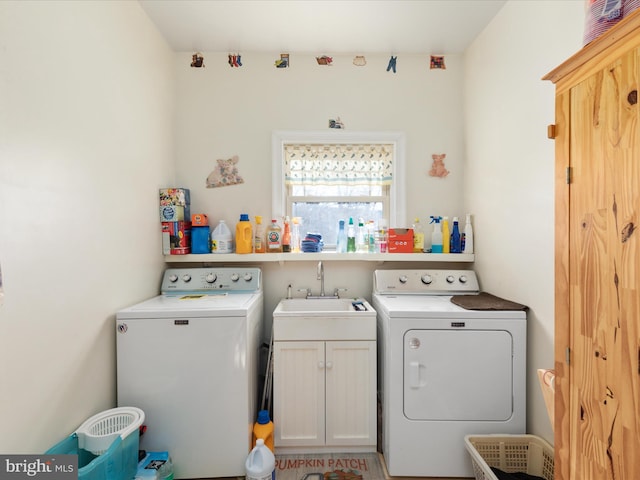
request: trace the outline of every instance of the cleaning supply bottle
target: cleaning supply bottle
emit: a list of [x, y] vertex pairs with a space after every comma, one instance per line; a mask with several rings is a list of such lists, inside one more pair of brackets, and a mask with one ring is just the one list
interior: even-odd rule
[[272, 219], [272, 223], [267, 229], [266, 235], [267, 241], [267, 245], [266, 245], [268, 253], [278, 253], [282, 252], [282, 229], [278, 224], [276, 219]]
[[450, 253], [450, 233], [448, 217], [446, 216], [442, 218], [442, 253]]
[[246, 460], [245, 465], [246, 480], [275, 480], [275, 457], [272, 451], [264, 445], [264, 440], [259, 438], [256, 442], [255, 446], [249, 454]]
[[355, 228], [352, 217], [350, 216], [347, 231], [347, 252], [356, 252], [356, 243]]
[[471, 214], [466, 214], [466, 223], [464, 229], [462, 243], [463, 244], [462, 249], [462, 253], [470, 254], [474, 252], [474, 248], [473, 229], [471, 222]]
[[431, 223], [435, 223], [434, 228], [432, 235], [432, 253], [443, 253], [443, 236], [440, 223], [441, 217], [439, 216], [431, 216]]
[[253, 249], [252, 240], [253, 242], [253, 235], [252, 226], [248, 214], [241, 214], [239, 222], [236, 225], [236, 231], [235, 235], [236, 241], [236, 248], [235, 252], [239, 254], [247, 254], [252, 253]]
[[292, 226], [291, 243], [291, 249], [293, 253], [299, 253], [300, 251], [301, 244], [300, 229], [300, 225], [301, 221], [300, 217], [293, 217], [292, 220], [293, 228]]
[[461, 235], [460, 233], [458, 217], [453, 217], [453, 226], [451, 235], [450, 246], [450, 253], [462, 253], [461, 239]]
[[374, 220], [368, 220], [366, 227], [366, 238], [368, 246], [368, 253], [375, 253], [375, 235], [376, 229]]
[[415, 218], [414, 223], [412, 226], [414, 235], [414, 239], [413, 252], [416, 253], [424, 253], [424, 232], [421, 224], [419, 218]]
[[211, 235], [211, 252], [219, 254], [228, 253], [232, 253], [233, 249], [233, 241], [231, 232], [224, 220], [220, 220], [219, 223], [213, 231]]
[[363, 218], [359, 218], [357, 231], [356, 242], [356, 251], [362, 253], [367, 253], [368, 249], [367, 243], [365, 239], [366, 237], [366, 232]]
[[262, 223], [262, 216], [256, 216], [255, 219], [256, 225], [254, 233], [254, 253], [265, 253], [265, 236], [264, 227]]
[[256, 444], [257, 439], [263, 439], [265, 445], [274, 453], [274, 425], [270, 418], [268, 410], [260, 410], [258, 413], [257, 421], [254, 425], [253, 430], [253, 444]]
[[291, 238], [290, 219], [287, 215], [284, 220], [284, 226], [282, 236], [282, 252], [291, 252]]
[[388, 230], [387, 223], [386, 219], [380, 219], [378, 223], [378, 240], [377, 238], [378, 247], [377, 249], [378, 253], [387, 253], [388, 247]]
[[339, 222], [337, 237], [336, 250], [337, 253], [346, 253], [347, 249], [347, 235], [345, 229], [345, 222], [342, 218]]

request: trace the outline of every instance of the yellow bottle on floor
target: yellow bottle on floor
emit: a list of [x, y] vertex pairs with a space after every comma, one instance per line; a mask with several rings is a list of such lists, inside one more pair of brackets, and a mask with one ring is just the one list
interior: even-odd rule
[[253, 444], [256, 444], [257, 439], [263, 439], [265, 445], [274, 453], [274, 424], [270, 419], [268, 410], [261, 410], [258, 414], [257, 422], [254, 424], [253, 431]]

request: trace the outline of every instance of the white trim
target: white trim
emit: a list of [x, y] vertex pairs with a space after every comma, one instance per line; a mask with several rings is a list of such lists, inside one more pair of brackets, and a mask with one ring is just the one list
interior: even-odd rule
[[390, 192], [390, 226], [404, 226], [406, 221], [405, 170], [406, 140], [404, 132], [378, 132], [372, 131], [356, 132], [340, 130], [332, 131], [273, 131], [272, 136], [272, 218], [278, 218], [284, 215], [286, 189], [284, 185], [283, 158], [285, 144], [330, 143], [341, 143], [348, 144], [369, 143], [394, 144], [393, 181]]

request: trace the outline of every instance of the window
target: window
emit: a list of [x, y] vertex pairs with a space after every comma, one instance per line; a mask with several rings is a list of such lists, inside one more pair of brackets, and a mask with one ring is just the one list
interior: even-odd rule
[[403, 184], [404, 138], [402, 134], [394, 133], [342, 132], [331, 133], [297, 132], [276, 132], [273, 136], [273, 212], [276, 218], [286, 216], [302, 218], [302, 235], [307, 232], [322, 233], [326, 249], [335, 248], [338, 220], [353, 218], [355, 224], [360, 217], [365, 221], [386, 219], [387, 225], [404, 224], [404, 197], [397, 193]]

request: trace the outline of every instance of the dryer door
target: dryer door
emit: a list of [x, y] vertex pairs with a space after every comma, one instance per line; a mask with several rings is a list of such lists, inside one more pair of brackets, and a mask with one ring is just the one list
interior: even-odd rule
[[453, 420], [506, 421], [512, 416], [513, 408], [513, 338], [507, 330], [424, 330], [408, 330], [404, 336], [404, 415], [411, 420]]

